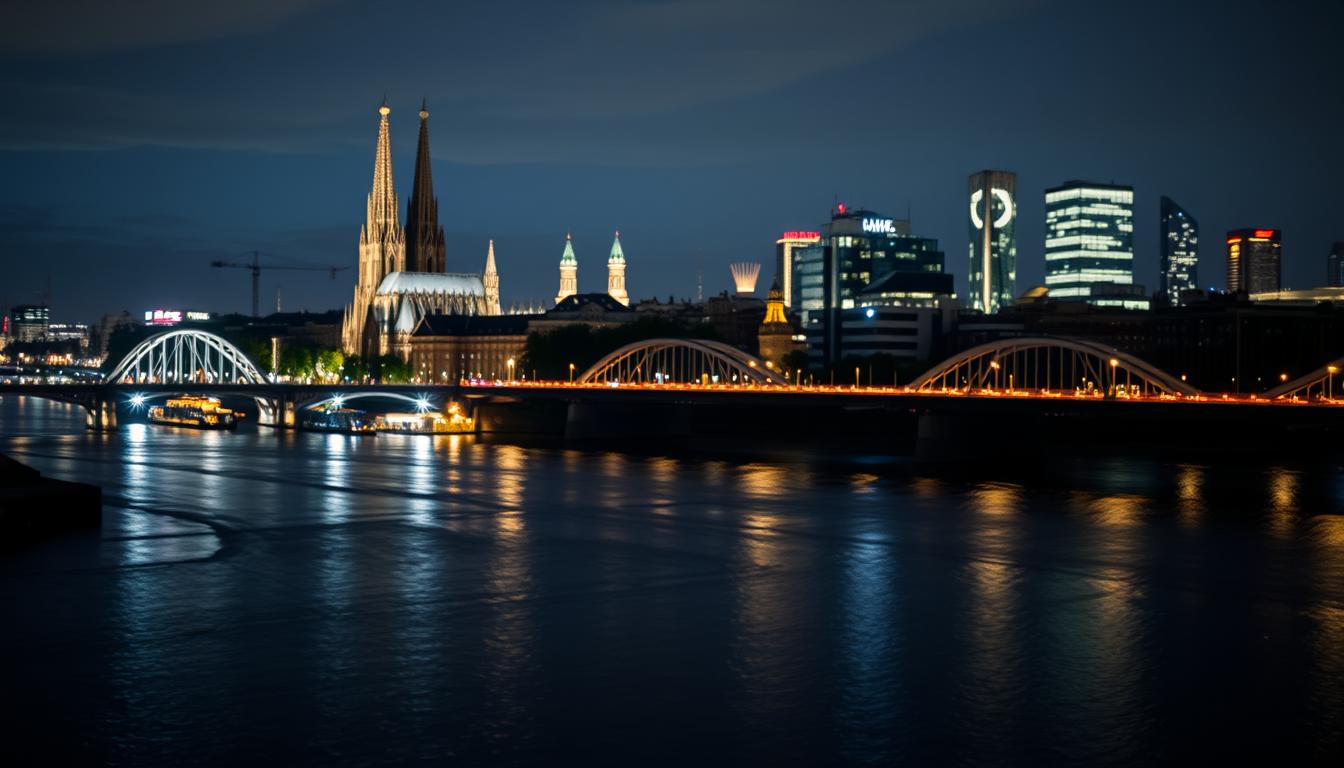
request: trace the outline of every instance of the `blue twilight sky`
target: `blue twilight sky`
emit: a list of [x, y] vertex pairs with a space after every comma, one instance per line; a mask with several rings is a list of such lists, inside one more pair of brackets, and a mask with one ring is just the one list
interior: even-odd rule
[[420, 98], [428, 98], [435, 177], [451, 270], [479, 271], [494, 237], [505, 302], [553, 297], [565, 231], [573, 230], [583, 290], [603, 290], [612, 230], [621, 229], [632, 297], [693, 295], [701, 265], [707, 295], [729, 287], [729, 261], [762, 261], [764, 284], [773, 272], [773, 241], [781, 230], [819, 227], [835, 199], [903, 216], [909, 205], [917, 233], [940, 239], [960, 294], [966, 291], [966, 175], [987, 166], [1018, 172], [1019, 291], [1043, 279], [1043, 189], [1074, 177], [1134, 185], [1137, 281], [1156, 286], [1158, 197], [1172, 196], [1201, 221], [1201, 284], [1223, 285], [1223, 232], [1241, 226], [1282, 227], [1287, 285], [1320, 285], [1330, 242], [1344, 239], [1339, 183], [1344, 177], [1344, 77], [1339, 50], [1344, 4], [1333, 2], [992, 0], [716, 0], [608, 2], [249, 0], [215, 3], [50, 1], [11, 9], [0, 33], [0, 101], [7, 105], [0, 146], [0, 306], [39, 300], [49, 285], [55, 319], [93, 321], [105, 312], [167, 306], [246, 312], [251, 297], [246, 272], [211, 270], [211, 259], [244, 259], [254, 248], [276, 263], [351, 266], [334, 280], [319, 271], [263, 274], [262, 300], [271, 307], [280, 288], [286, 310], [338, 308], [350, 298], [382, 96], [390, 102], [396, 183], [404, 205], [409, 192]]

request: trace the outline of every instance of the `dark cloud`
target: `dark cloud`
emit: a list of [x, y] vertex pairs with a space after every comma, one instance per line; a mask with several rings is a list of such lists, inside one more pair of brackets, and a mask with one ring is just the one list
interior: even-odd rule
[[[494, 2], [449, 4], [403, 1], [323, 9], [318, 2], [268, 3], [200, 6], [199, 17], [173, 3], [163, 15], [142, 9], [123, 20], [109, 6], [91, 3], [72, 34], [25, 36], [33, 40], [60, 37], [52, 49], [15, 45], [10, 75], [0, 93], [23, 104], [23, 119], [0, 125], [0, 145], [15, 148], [98, 148], [143, 145], [300, 151], [349, 144], [355, 118], [364, 118], [384, 91], [409, 113], [422, 95], [472, 143], [451, 146], [449, 157], [470, 162], [568, 161], [564, 146], [609, 146], [604, 128], [631, 119], [664, 119], [679, 124], [684, 110], [774, 91], [808, 78], [867, 62], [948, 28], [988, 22], [1002, 15], [1005, 4], [991, 0], [844, 0], [823, 4], [801, 0], [692, 0], [688, 2]], [[31, 9], [37, 30], [58, 26], [57, 10]], [[817, 32], [836, 23], [873, 31], [861, 37]], [[648, 152], [625, 152], [625, 162], [649, 162]], [[516, 137], [505, 147], [489, 140], [502, 131]]]
[[39, 2], [15, 3], [6, 9], [6, 23], [0, 26], [0, 49], [9, 55], [80, 56], [187, 43], [253, 34], [270, 29], [290, 18], [323, 5], [332, 5], [331, 0], [229, 0], [225, 2], [182, 2], [178, 0], [136, 0], [132, 2], [108, 2], [104, 0], [43, 0]]

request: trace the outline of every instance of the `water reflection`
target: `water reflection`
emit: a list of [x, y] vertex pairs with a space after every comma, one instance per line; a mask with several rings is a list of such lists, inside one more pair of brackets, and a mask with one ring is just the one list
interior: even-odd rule
[[1189, 529], [1199, 525], [1206, 512], [1205, 468], [1195, 465], [1180, 465], [1175, 479], [1177, 494], [1176, 514], [1178, 522]]
[[[1337, 754], [1338, 744], [1331, 739], [1344, 737], [1344, 688], [1339, 683], [1344, 680], [1344, 599], [1322, 596], [1312, 601], [1309, 614], [1314, 626], [1311, 639], [1312, 657], [1311, 692], [1312, 710], [1320, 714], [1320, 722], [1316, 723], [1314, 743], [1310, 746], [1316, 757], [1326, 760]], [[1320, 515], [1310, 519], [1308, 539], [1314, 581], [1323, 584], [1344, 584], [1344, 518], [1337, 515]]]
[[850, 547], [845, 558], [843, 605], [843, 634], [841, 639], [840, 720], [842, 724], [841, 749], [847, 758], [882, 764], [895, 757], [891, 724], [901, 720], [901, 704], [907, 697], [901, 669], [901, 652], [897, 628], [902, 622], [900, 599], [896, 591], [898, 563], [892, 549], [883, 543], [858, 539]]
[[1268, 530], [1278, 538], [1285, 539], [1292, 536], [1296, 525], [1298, 512], [1300, 476], [1297, 472], [1280, 467], [1274, 467], [1268, 473], [1269, 514], [1266, 521]]
[[[216, 436], [130, 424], [113, 438], [86, 435], [76, 413], [9, 406], [0, 397], [0, 427], [27, 435], [0, 438], [0, 447], [46, 472], [69, 471], [104, 487], [109, 503], [101, 543], [74, 536], [4, 560], [0, 588], [10, 617], [0, 651], [22, 661], [7, 678], [8, 691], [53, 723], [93, 723], [85, 741], [122, 762], [205, 763], [267, 760], [278, 735], [347, 763], [408, 762], [452, 755], [470, 763], [539, 763], [572, 749], [575, 735], [601, 725], [596, 751], [629, 764], [684, 744], [760, 763], [995, 763], [1009, 750], [1025, 764], [1124, 762], [1196, 748], [1210, 763], [1238, 749], [1240, 734], [1283, 752], [1283, 762], [1325, 761], [1344, 735], [1344, 537], [1339, 468], [1104, 465], [1061, 480], [990, 483], [959, 477], [907, 477], [899, 467], [805, 455], [786, 463], [559, 450], [451, 438], [371, 440], [251, 431]], [[197, 518], [222, 531], [229, 547], [218, 556], [173, 563], [192, 551]]]

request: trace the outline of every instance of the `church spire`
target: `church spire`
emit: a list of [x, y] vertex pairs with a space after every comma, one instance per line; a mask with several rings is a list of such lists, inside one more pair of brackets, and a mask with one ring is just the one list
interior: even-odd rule
[[625, 259], [620, 240], [620, 234], [618, 229], [615, 234], [608, 261], [608, 294], [617, 301], [627, 306], [629, 305], [629, 298], [625, 283]]
[[361, 227], [359, 241], [359, 275], [352, 302], [347, 308], [343, 323], [343, 347], [348, 354], [365, 354], [371, 351], [367, 326], [376, 290], [387, 274], [403, 271], [405, 267], [405, 233], [399, 223], [399, 206], [393, 179], [388, 116], [391, 112], [385, 97], [378, 110], [380, 117], [373, 181], [366, 205], [366, 223]]
[[567, 233], [565, 247], [560, 262], [560, 283], [556, 301], [557, 305], [566, 298], [577, 293], [577, 261], [572, 242], [572, 235]]
[[406, 263], [409, 271], [442, 273], [445, 269], [444, 229], [438, 223], [437, 204], [432, 185], [432, 165], [430, 159], [427, 104], [423, 101], [419, 114], [420, 126], [412, 193], [408, 203]]
[[493, 240], [489, 240], [487, 258], [483, 278], [483, 283], [487, 308], [485, 314], [494, 315], [501, 314], [499, 286], [499, 277], [496, 267]]
[[380, 121], [375, 160], [374, 178], [369, 196], [366, 226], [369, 240], [382, 240], [389, 230], [399, 227], [398, 203], [394, 187], [390, 145], [390, 134], [388, 117], [390, 110], [385, 99], [379, 109]]

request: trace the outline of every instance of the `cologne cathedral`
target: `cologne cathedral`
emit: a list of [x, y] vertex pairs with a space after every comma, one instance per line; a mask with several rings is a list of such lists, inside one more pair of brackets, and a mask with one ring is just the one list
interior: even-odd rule
[[495, 268], [493, 241], [489, 246], [484, 273], [446, 272], [444, 229], [438, 222], [437, 204], [432, 185], [428, 132], [428, 110], [422, 105], [413, 185], [404, 229], [400, 224], [398, 199], [393, 180], [388, 116], [391, 110], [385, 102], [379, 109], [380, 121], [372, 188], [367, 201], [366, 222], [361, 229], [359, 244], [359, 274], [352, 303], [345, 308], [342, 331], [344, 352], [366, 356], [393, 355], [409, 360], [411, 334], [423, 318], [429, 315], [500, 315], [499, 278]]

